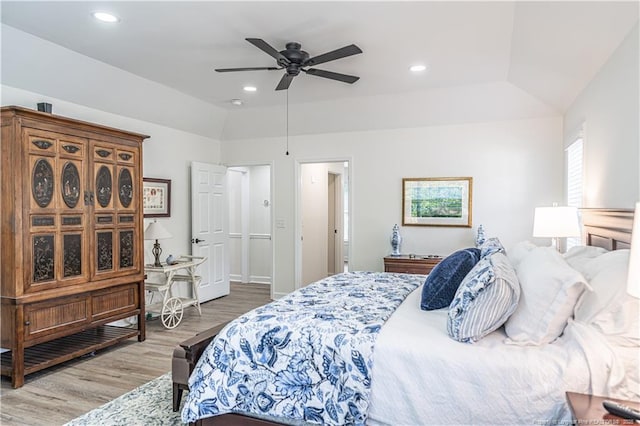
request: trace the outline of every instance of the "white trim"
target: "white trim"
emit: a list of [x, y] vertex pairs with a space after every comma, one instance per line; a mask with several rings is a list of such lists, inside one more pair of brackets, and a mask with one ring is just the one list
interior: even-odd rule
[[265, 276], [251, 275], [250, 278], [250, 283], [263, 284], [271, 284], [271, 277], [269, 276]]
[[251, 233], [253, 234], [249, 234], [249, 239], [256, 240], [270, 240], [271, 238], [271, 234], [265, 234]]
[[242, 229], [241, 260], [241, 266], [242, 282], [249, 282], [250, 270], [250, 244], [249, 240], [250, 218], [250, 171], [248, 170], [242, 173], [241, 184], [241, 225]]
[[[290, 293], [274, 292], [272, 290], [272, 300], [276, 300], [281, 298], [285, 296]], [[273, 289], [273, 286], [272, 287]]]
[[241, 282], [242, 277], [238, 274], [230, 274], [230, 281], [237, 282], [243, 284], [253, 284], [270, 285], [272, 284], [272, 280], [270, 276], [249, 275], [251, 276], [247, 282]]

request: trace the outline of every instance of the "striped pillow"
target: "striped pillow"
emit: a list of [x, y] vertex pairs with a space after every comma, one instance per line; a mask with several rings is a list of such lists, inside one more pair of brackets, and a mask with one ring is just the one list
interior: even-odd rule
[[447, 327], [448, 334], [455, 340], [465, 343], [473, 343], [502, 326], [517, 307], [520, 294], [520, 286], [515, 271], [504, 253], [497, 252], [480, 260], [464, 279], [457, 291], [449, 307]]

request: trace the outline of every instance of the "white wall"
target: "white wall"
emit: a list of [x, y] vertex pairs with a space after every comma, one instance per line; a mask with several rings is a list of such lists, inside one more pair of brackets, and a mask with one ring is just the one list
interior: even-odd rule
[[[189, 186], [190, 176], [189, 165], [191, 160], [205, 161], [213, 163], [219, 163], [220, 142], [216, 140], [124, 116], [113, 114], [43, 95], [3, 85], [0, 86], [2, 105], [16, 105], [35, 109], [37, 102], [52, 102], [54, 114], [145, 134], [151, 136], [143, 144], [143, 177], [171, 179], [171, 217], [157, 219], [173, 235], [172, 239], [159, 241], [163, 250], [162, 259], [171, 254], [187, 254], [191, 252], [190, 207], [190, 191]], [[153, 258], [150, 251], [152, 242], [145, 242], [145, 263], [150, 263]], [[145, 226], [150, 221], [145, 219]]]
[[639, 100], [640, 88], [639, 81], [640, 69], [639, 54], [640, 50], [638, 24], [590, 83], [581, 93], [566, 113], [564, 119], [564, 147], [573, 142], [572, 135], [585, 122], [584, 161], [584, 207], [605, 208], [603, 207], [633, 208], [640, 197], [640, 109]]
[[482, 222], [490, 236], [499, 236], [507, 248], [518, 241], [531, 238], [534, 207], [562, 200], [562, 122], [559, 118], [550, 118], [361, 132], [338, 133], [290, 137], [289, 157], [285, 155], [285, 142], [283, 138], [252, 139], [222, 142], [222, 162], [233, 164], [245, 162], [273, 162], [274, 181], [273, 196], [276, 227], [274, 234], [275, 266], [273, 275], [275, 297], [294, 290], [295, 228], [295, 191], [299, 184], [295, 179], [295, 161], [327, 161], [346, 158], [350, 160], [351, 198], [351, 239], [350, 270], [383, 270], [382, 258], [391, 251], [389, 239], [393, 224], [401, 222], [401, 182], [404, 177], [472, 176], [474, 180], [473, 201], [473, 228], [400, 227], [404, 239], [402, 251], [406, 253], [430, 253], [447, 254], [459, 248], [473, 244], [475, 227]]

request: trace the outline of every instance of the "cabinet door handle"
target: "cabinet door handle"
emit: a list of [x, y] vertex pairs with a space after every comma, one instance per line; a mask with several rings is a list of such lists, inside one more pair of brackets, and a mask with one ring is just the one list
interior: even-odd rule
[[24, 322], [25, 327], [26, 326], [28, 326], [32, 323], [31, 322], [27, 320], [27, 321]]
[[84, 194], [84, 202], [86, 206], [88, 206], [93, 205], [94, 201], [95, 195], [92, 191], [85, 191]]

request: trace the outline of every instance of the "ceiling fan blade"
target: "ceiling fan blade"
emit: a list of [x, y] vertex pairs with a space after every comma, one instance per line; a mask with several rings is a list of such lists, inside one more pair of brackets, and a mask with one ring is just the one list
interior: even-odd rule
[[301, 66], [312, 66], [331, 61], [346, 57], [357, 54], [362, 53], [362, 50], [354, 44], [341, 48], [312, 58], [307, 59]]
[[228, 72], [243, 71], [247, 71], [268, 70], [278, 70], [283, 68], [273, 67], [249, 67], [247, 68], [231, 68], [219, 69], [215, 69], [215, 71], [220, 72]]
[[283, 64], [287, 65], [291, 62], [278, 51], [262, 39], [254, 38], [246, 38], [245, 40], [249, 42], [271, 56], [277, 60], [279, 64]]
[[277, 91], [280, 90], [287, 90], [289, 87], [294, 77], [285, 73], [281, 79], [278, 85], [275, 90]]
[[337, 73], [324, 70], [316, 69], [312, 68], [307, 70], [302, 70], [308, 74], [320, 77], [336, 80], [347, 83], [352, 84], [357, 81], [361, 77]]

